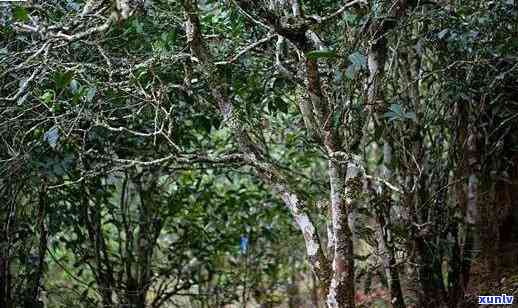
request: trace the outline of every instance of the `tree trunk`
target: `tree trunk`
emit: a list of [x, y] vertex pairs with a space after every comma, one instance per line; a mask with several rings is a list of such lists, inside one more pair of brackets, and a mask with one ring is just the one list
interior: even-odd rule
[[318, 279], [321, 292], [321, 294], [328, 294], [329, 287], [330, 283], [331, 271], [328, 260], [323, 251], [318, 233], [309, 215], [305, 212], [304, 207], [297, 195], [292, 193], [284, 186], [280, 186], [280, 193], [285, 204], [286, 204], [303, 234], [306, 246], [306, 251], [310, 266], [313, 272]]
[[341, 163], [330, 159], [329, 164], [329, 175], [331, 187], [331, 201], [332, 219], [334, 238], [333, 274], [327, 298], [327, 303], [329, 308], [347, 308], [355, 306], [354, 297], [355, 293], [354, 272], [354, 260], [352, 234], [349, 226], [348, 215], [354, 200], [361, 188], [361, 184], [358, 177], [359, 173], [358, 167], [352, 163], [348, 164], [347, 172]]
[[35, 259], [30, 261], [34, 263], [32, 264], [35, 268], [29, 277], [25, 296], [24, 305], [27, 308], [32, 308], [43, 307], [43, 303], [39, 299], [40, 287], [44, 272], [45, 258], [46, 254], [48, 237], [47, 236], [47, 229], [45, 221], [48, 200], [47, 199], [46, 183], [44, 183], [41, 188], [38, 203], [37, 221], [39, 238], [38, 245], [38, 253]]
[[15, 208], [15, 199], [11, 196], [11, 185], [7, 185], [0, 180], [0, 201], [4, 206], [5, 211], [2, 211], [0, 218], [5, 222], [0, 230], [0, 307], [12, 308], [11, 299], [10, 262], [10, 245], [11, 247], [10, 238], [12, 221]]
[[446, 307], [446, 303], [444, 286], [442, 281], [441, 268], [441, 263], [437, 261], [437, 257], [430, 250], [429, 245], [432, 243], [428, 243], [423, 239], [419, 237], [416, 241], [416, 252], [417, 256], [416, 263], [418, 267], [417, 271], [419, 282], [420, 290], [418, 298], [418, 307], [429, 308], [433, 308]]
[[[472, 252], [474, 241], [475, 230], [473, 211], [467, 217], [468, 201], [468, 186], [464, 180], [468, 173], [468, 150], [466, 146], [468, 121], [467, 116], [466, 104], [459, 102], [455, 104], [454, 112], [455, 116], [452, 125], [455, 127], [454, 134], [455, 145], [453, 151], [457, 152], [459, 157], [453, 161], [458, 167], [454, 174], [455, 189], [452, 191], [456, 197], [456, 206], [450, 215], [455, 218], [455, 214], [460, 214], [461, 219], [460, 223], [453, 219], [450, 219], [450, 228], [449, 232], [453, 242], [453, 248], [449, 262], [450, 268], [448, 275], [448, 303], [449, 307], [456, 307], [463, 299], [469, 280], [469, 273], [471, 265]], [[455, 153], [451, 155], [455, 158]]]
[[446, 307], [446, 293], [442, 276], [442, 256], [438, 250], [432, 248], [437, 246], [436, 234], [433, 234], [435, 218], [428, 219], [428, 208], [423, 205], [429, 198], [428, 188], [424, 186], [427, 181], [423, 175], [419, 184], [418, 194], [411, 220], [412, 226], [412, 235], [415, 251], [414, 263], [417, 265], [417, 278], [419, 286], [418, 297], [418, 307], [431, 308]]
[[105, 306], [113, 306], [113, 271], [112, 266], [108, 257], [106, 246], [102, 232], [102, 227], [101, 210], [100, 206], [101, 200], [94, 200], [93, 206], [90, 202], [90, 196], [87, 184], [83, 183], [81, 185], [81, 202], [80, 207], [82, 222], [88, 233], [91, 254], [93, 254], [95, 262], [95, 268], [92, 267], [101, 297], [102, 304]]
[[9, 288], [7, 276], [8, 278], [8, 259], [3, 256], [0, 256], [0, 307], [8, 307], [8, 300], [9, 302], [8, 291]]
[[[375, 205], [376, 215], [379, 227], [380, 241], [380, 249], [382, 253], [383, 262], [386, 276], [387, 276], [388, 285], [391, 296], [391, 302], [395, 308], [404, 308], [405, 304], [399, 276], [399, 271], [397, 267], [396, 250], [393, 240], [392, 231], [392, 220], [391, 216], [392, 200], [390, 192], [384, 183], [380, 183], [379, 197]], [[390, 183], [391, 177], [390, 165], [392, 160], [392, 147], [386, 140], [383, 149], [382, 178]]]
[[[382, 178], [390, 183], [391, 177], [391, 173], [390, 166], [392, 162], [392, 150], [391, 139], [388, 132], [388, 127], [382, 122], [383, 114], [387, 108], [382, 87], [382, 79], [384, 75], [387, 52], [387, 43], [385, 37], [379, 37], [376, 42], [370, 49], [368, 55], [368, 61], [369, 75], [367, 87], [368, 103], [375, 108], [375, 113], [374, 126], [383, 127], [384, 131]], [[405, 305], [399, 277], [399, 273], [396, 264], [395, 248], [392, 241], [391, 230], [392, 226], [391, 211], [391, 196], [384, 183], [380, 183], [380, 199], [377, 205], [376, 214], [381, 235], [380, 241], [383, 258], [384, 267], [387, 278], [393, 306], [399, 308], [404, 308]]]
[[313, 308], [319, 308], [320, 306], [321, 299], [319, 287], [318, 282], [315, 276], [313, 274], [312, 276], [312, 280], [311, 299], [313, 304]]

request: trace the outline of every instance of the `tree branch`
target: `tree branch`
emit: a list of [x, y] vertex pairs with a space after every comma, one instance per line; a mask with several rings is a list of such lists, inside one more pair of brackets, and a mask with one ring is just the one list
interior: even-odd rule
[[280, 191], [282, 199], [290, 211], [296, 222], [303, 233], [306, 246], [306, 250], [311, 267], [314, 273], [318, 278], [325, 294], [327, 294], [327, 289], [329, 285], [331, 276], [331, 269], [329, 261], [326, 257], [322, 248], [320, 239], [317, 231], [310, 217], [306, 211], [304, 206], [297, 195], [289, 191], [288, 187], [284, 185], [279, 185], [278, 188]]
[[224, 61], [216, 62], [215, 65], [224, 65], [231, 64], [235, 62], [242, 56], [253, 49], [260, 45], [269, 41], [277, 35], [271, 34], [269, 34], [264, 38], [251, 44], [239, 52], [233, 57], [226, 61]]

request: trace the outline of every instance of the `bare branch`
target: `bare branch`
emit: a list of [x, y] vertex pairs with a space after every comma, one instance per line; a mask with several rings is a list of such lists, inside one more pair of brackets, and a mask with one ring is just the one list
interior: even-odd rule
[[235, 0], [231, 0], [231, 1], [237, 8], [239, 12], [250, 20], [254, 23], [259, 25], [264, 28], [270, 31], [272, 31], [275, 29], [274, 28], [255, 18], [251, 15]]
[[342, 6], [339, 10], [335, 11], [335, 12], [323, 17], [315, 16], [310, 16], [313, 18], [319, 23], [323, 23], [331, 20], [337, 17], [342, 14], [349, 8], [357, 4], [362, 4], [366, 5], [368, 4], [367, 0], [355, 0], [350, 2], [349, 2]]
[[64, 39], [68, 41], [75, 41], [86, 37], [96, 33], [101, 33], [107, 31], [112, 23], [116, 21], [117, 17], [117, 15], [116, 14], [112, 14], [103, 24], [96, 27], [91, 28], [85, 31], [71, 35], [65, 34], [60, 31], [56, 34], [54, 34], [51, 36]]
[[215, 65], [222, 65], [231, 64], [235, 62], [242, 56], [253, 49], [260, 45], [269, 41], [277, 35], [271, 34], [269, 34], [269, 35], [262, 39], [251, 44], [239, 52], [233, 57], [227, 61], [216, 62]]
[[165, 162], [172, 161], [183, 164], [189, 164], [189, 165], [197, 163], [216, 164], [221, 164], [234, 163], [242, 164], [247, 162], [246, 157], [241, 154], [230, 154], [212, 158], [207, 155], [199, 155], [177, 156], [176, 154], [172, 154], [165, 157], [149, 161], [143, 161], [127, 159], [107, 158], [109, 160], [119, 163], [127, 164], [129, 166], [146, 166], [157, 165]]
[[43, 69], [43, 66], [38, 66], [33, 72], [30, 77], [22, 81], [20, 86], [17, 92], [13, 97], [0, 99], [2, 100], [9, 101], [16, 101], [21, 95], [25, 93], [29, 85], [35, 78]]

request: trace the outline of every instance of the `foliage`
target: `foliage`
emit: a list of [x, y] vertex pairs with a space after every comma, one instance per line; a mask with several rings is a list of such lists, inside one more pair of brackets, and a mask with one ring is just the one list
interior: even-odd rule
[[37, 1], [0, 6], [0, 192], [2, 230], [0, 234], [0, 307], [68, 306], [217, 307], [254, 302], [267, 308], [287, 302], [293, 307], [326, 301], [329, 307], [349, 307], [388, 302], [399, 308], [415, 304], [420, 307], [459, 307], [480, 262], [488, 272], [475, 288], [500, 279], [506, 262], [502, 252], [518, 241], [516, 225], [517, 151], [517, 10], [515, 1], [261, 1], [69, 0]]

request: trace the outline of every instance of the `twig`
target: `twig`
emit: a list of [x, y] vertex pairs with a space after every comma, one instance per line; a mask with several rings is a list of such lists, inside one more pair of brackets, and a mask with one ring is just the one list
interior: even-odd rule
[[120, 163], [123, 163], [134, 166], [138, 165], [141, 166], [147, 166], [154, 165], [168, 161], [175, 161], [179, 163], [189, 164], [200, 163], [220, 164], [229, 163], [243, 163], [246, 161], [246, 157], [241, 154], [230, 154], [219, 157], [213, 158], [208, 157], [210, 156], [202, 155], [185, 156], [183, 157], [172, 154], [165, 157], [149, 161], [144, 161], [125, 159], [112, 158], [108, 158], [109, 160]]
[[352, 6], [356, 4], [362, 3], [363, 4], [367, 4], [367, 1], [365, 0], [354, 0], [354, 1], [346, 3], [345, 5], [335, 12], [323, 17], [314, 16], [310, 16], [314, 18], [315, 18], [318, 23], [323, 23], [335, 18], [336, 17], [340, 15], [347, 9]]
[[215, 65], [222, 65], [231, 64], [238, 60], [238, 59], [246, 53], [258, 46], [266, 42], [267, 42], [276, 36], [277, 35], [271, 34], [260, 40], [255, 42], [243, 49], [233, 57], [227, 61], [224, 61], [216, 62]]
[[370, 179], [375, 181], [380, 182], [384, 184], [389, 188], [399, 193], [403, 193], [403, 191], [399, 188], [392, 184], [386, 180], [379, 177], [377, 177], [369, 175], [364, 175], [365, 178]]
[[106, 22], [99, 26], [91, 28], [85, 31], [71, 35], [65, 34], [61, 32], [61, 31], [56, 34], [53, 34], [54, 37], [61, 38], [66, 40], [70, 42], [78, 40], [91, 35], [97, 33], [105, 32], [109, 27], [115, 20], [117, 15], [113, 14], [106, 20]]
[[243, 9], [235, 0], [231, 0], [232, 3], [237, 7], [238, 11], [253, 22], [269, 30], [269, 31], [273, 31], [274, 29], [268, 25], [267, 25], [260, 21], [256, 19]]
[[11, 101], [16, 101], [27, 89], [29, 85], [33, 80], [36, 76], [36, 75], [40, 73], [42, 69], [42, 66], [41, 66], [37, 68], [36, 68], [31, 75], [31, 76], [21, 83], [20, 87], [16, 94], [13, 97], [9, 98], [2, 99], [2, 100]]

